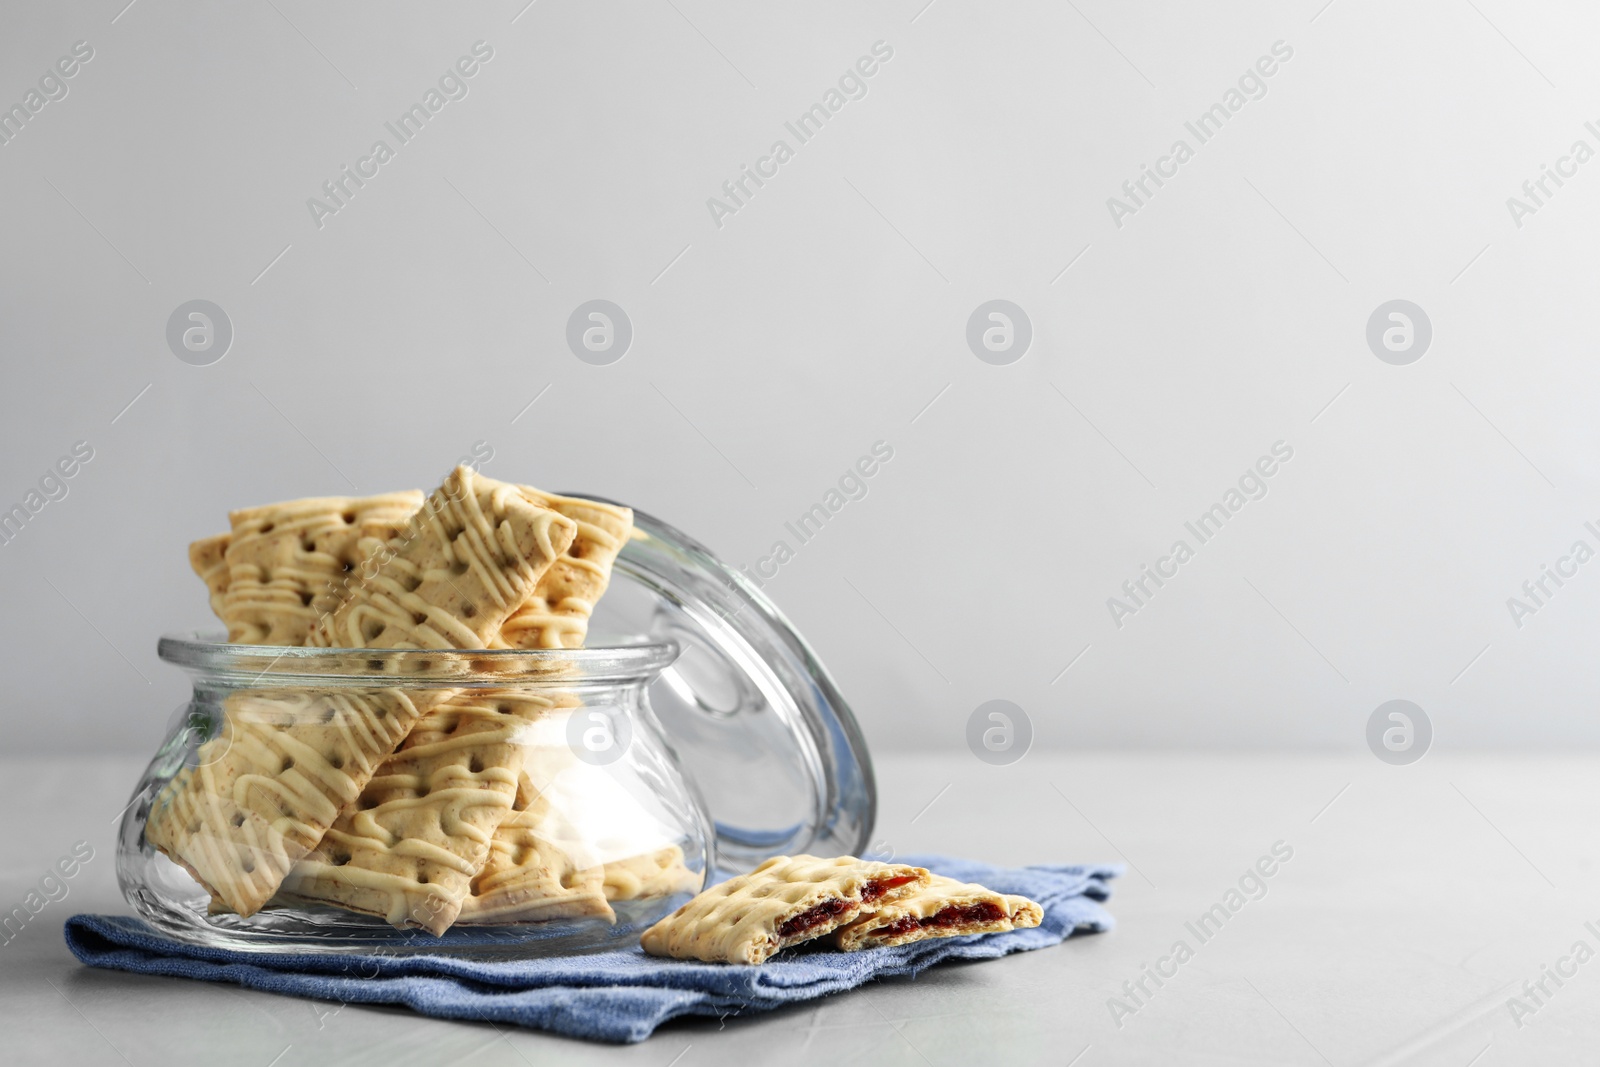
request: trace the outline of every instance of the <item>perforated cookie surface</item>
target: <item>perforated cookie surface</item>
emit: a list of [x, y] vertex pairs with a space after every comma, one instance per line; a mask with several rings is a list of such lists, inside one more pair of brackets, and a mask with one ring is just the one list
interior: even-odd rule
[[187, 767], [171, 780], [155, 802], [145, 827], [146, 839], [184, 867], [213, 895], [213, 907], [252, 915], [272, 895], [293, 864], [320, 839], [343, 805], [354, 799], [379, 762], [399, 743], [421, 712], [400, 690], [344, 690], [313, 693], [297, 690], [256, 690], [230, 694], [224, 701], [220, 735], [200, 747], [197, 766]]
[[411, 519], [406, 532], [373, 559], [382, 561], [370, 578], [364, 577], [312, 631], [309, 644], [327, 647], [376, 648], [481, 648], [532, 594], [548, 568], [565, 553], [577, 533], [575, 522], [530, 500], [519, 487], [491, 479], [459, 466]]
[[[319, 620], [335, 609], [344, 591], [360, 579], [361, 565], [394, 537], [402, 533], [423, 502], [423, 493], [412, 490], [361, 498], [308, 498], [233, 511], [224, 558], [226, 575], [218, 613], [229, 628], [229, 640], [235, 643], [302, 646]], [[215, 538], [198, 542], [190, 550], [206, 545]]]
[[530, 499], [575, 521], [577, 533], [569, 548], [542, 577], [532, 597], [510, 616], [493, 646], [525, 649], [583, 647], [591, 612], [608, 587], [614, 562], [632, 532], [632, 512], [629, 508], [546, 493], [528, 486], [518, 486]]
[[[525, 772], [519, 783], [517, 809], [505, 819], [495, 833], [489, 858], [474, 881], [458, 921], [473, 924], [524, 922], [556, 918], [593, 916], [615, 921], [612, 902], [659, 898], [694, 890], [702, 877], [686, 867], [682, 850], [676, 844], [636, 855], [602, 860], [582, 841], [555, 800], [557, 790], [540, 788]], [[547, 782], [551, 767], [547, 759], [541, 776]]]
[[496, 924], [566, 918], [597, 917], [613, 923], [616, 917], [605, 894], [604, 865], [579, 865], [570, 852], [539, 831], [548, 813], [547, 805], [536, 799], [523, 811], [512, 814], [501, 824], [494, 838], [490, 857], [476, 878], [462, 908], [461, 921], [467, 924]]
[[523, 691], [473, 689], [428, 712], [365, 786], [356, 802], [341, 813], [314, 850], [296, 864], [279, 892], [279, 900], [333, 905], [382, 917], [397, 927], [419, 926], [439, 935], [455, 921], [472, 880], [489, 854], [491, 837], [512, 806], [523, 761], [522, 733], [552, 707], [551, 699]]

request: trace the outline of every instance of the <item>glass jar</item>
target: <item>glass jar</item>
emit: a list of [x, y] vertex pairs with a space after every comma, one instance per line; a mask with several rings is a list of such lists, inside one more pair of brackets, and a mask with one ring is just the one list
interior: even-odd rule
[[[135, 791], [119, 831], [118, 876], [126, 900], [156, 929], [185, 941], [234, 949], [291, 952], [405, 952], [542, 955], [625, 945], [704, 886], [714, 849], [710, 819], [663, 735], [646, 692], [680, 652], [670, 640], [577, 650], [362, 650], [234, 645], [189, 633], [163, 637], [157, 653], [192, 676], [193, 693]], [[223, 874], [259, 882], [276, 851], [252, 834], [258, 827], [312, 843], [289, 850], [259, 909], [246, 916], [201, 882], [196, 864], [218, 885]], [[335, 820], [324, 799], [324, 826], [296, 826], [324, 795], [338, 797], [341, 782], [347, 794]], [[370, 753], [372, 778], [357, 797], [345, 768], [360, 766], [362, 746]], [[395, 723], [399, 749], [380, 735], [385, 722]], [[157, 848], [146, 831], [159, 825], [157, 836], [181, 862]]]
[[[141, 916], [169, 935], [197, 943], [260, 951], [554, 954], [624, 945], [703, 886], [709, 870], [741, 871], [779, 854], [863, 854], [870, 841], [877, 799], [870, 759], [854, 715], [811, 647], [753, 581], [673, 526], [634, 508], [634, 528], [590, 623], [590, 650], [383, 651], [235, 645], [192, 633], [162, 638], [159, 656], [191, 674], [194, 692], [137, 788], [122, 823], [117, 871], [125, 896]], [[346, 766], [378, 771], [360, 796], [338, 773]]]
[[863, 854], [868, 850], [876, 811], [876, 792], [868, 749], [852, 712], [814, 650], [759, 586], [692, 537], [650, 514], [634, 509], [635, 530], [616, 562], [612, 587], [597, 605], [590, 626], [590, 635], [639, 635], [680, 646], [682, 653], [649, 688], [652, 706], [714, 823], [718, 866], [731, 870], [748, 870], [774, 855], [809, 853], [818, 855]]

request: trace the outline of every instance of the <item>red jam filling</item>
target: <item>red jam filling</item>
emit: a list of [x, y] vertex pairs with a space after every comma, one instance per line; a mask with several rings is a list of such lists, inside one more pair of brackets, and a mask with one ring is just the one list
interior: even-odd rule
[[971, 923], [985, 923], [994, 922], [1006, 918], [1005, 912], [996, 904], [989, 902], [945, 908], [935, 914], [927, 925], [946, 927]]
[[1005, 914], [999, 906], [989, 902], [948, 907], [927, 918], [919, 919], [913, 916], [906, 916], [872, 931], [872, 936], [885, 939], [903, 935], [919, 928], [947, 928], [970, 923], [990, 923], [1006, 918]]
[[852, 902], [838, 898], [825, 901], [781, 923], [777, 928], [777, 933], [780, 938], [789, 938], [806, 932], [835, 918], [852, 907]]
[[869, 882], [863, 887], [861, 894], [861, 900], [863, 904], [869, 904], [875, 902], [891, 889], [915, 880], [911, 877], [900, 877], [881, 881]]
[[920, 922], [915, 916], [905, 916], [885, 926], [880, 927], [872, 931], [873, 936], [883, 938], [893, 938], [910, 932], [920, 927]]

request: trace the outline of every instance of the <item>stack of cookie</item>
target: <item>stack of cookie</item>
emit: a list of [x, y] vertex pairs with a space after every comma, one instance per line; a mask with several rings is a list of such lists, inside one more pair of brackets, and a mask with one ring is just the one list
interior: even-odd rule
[[1034, 901], [936, 875], [923, 868], [842, 857], [827, 859], [801, 855], [771, 858], [750, 872], [707, 889], [643, 933], [640, 944], [651, 955], [716, 962], [759, 964], [788, 947], [809, 942], [844, 951], [899, 945], [930, 938], [995, 933], [1040, 925], [1043, 909]]
[[[561, 743], [528, 744], [529, 736], [561, 737], [547, 728], [582, 703], [562, 690], [374, 687], [319, 690], [251, 688], [224, 696], [222, 730], [158, 796], [146, 824], [146, 839], [187, 870], [212, 895], [212, 911], [249, 916], [268, 905], [329, 905], [441, 934], [457, 921], [499, 924], [560, 916], [614, 917], [611, 902], [684, 893], [699, 883], [675, 845], [626, 856], [577, 857], [553, 788], [575, 760]], [[500, 482], [459, 466], [432, 495], [407, 492], [364, 498], [317, 498], [234, 511], [229, 532], [193, 543], [189, 557], [233, 643], [380, 649], [582, 648], [592, 607], [608, 587], [612, 564], [633, 530], [631, 510]]]

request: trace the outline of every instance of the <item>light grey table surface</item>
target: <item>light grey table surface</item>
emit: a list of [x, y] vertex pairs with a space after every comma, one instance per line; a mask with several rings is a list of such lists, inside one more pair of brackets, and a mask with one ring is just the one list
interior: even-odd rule
[[[0, 863], [0, 900], [8, 910], [78, 839], [90, 841], [96, 856], [16, 939], [0, 948], [0, 994], [5, 1006], [0, 1061], [17, 1063], [294, 1065], [316, 1063], [509, 1065], [620, 1062], [685, 1067], [722, 1063], [1023, 1064], [1438, 1064], [1453, 1067], [1600, 1062], [1600, 959], [1572, 959], [1577, 941], [1600, 951], [1600, 871], [1594, 827], [1600, 807], [1600, 756], [1435, 753], [1411, 767], [1387, 767], [1368, 755], [1192, 753], [1032, 753], [1013, 767], [984, 766], [967, 755], [889, 755], [878, 760], [882, 807], [876, 838], [898, 852], [939, 851], [1009, 863], [1124, 860], [1130, 865], [1109, 905], [1120, 923], [1114, 932], [996, 961], [951, 966], [763, 1016], [669, 1024], [641, 1046], [609, 1047], [483, 1024], [430, 1020], [402, 1010], [323, 1004], [225, 986], [81, 968], [60, 940], [61, 921], [76, 911], [126, 912], [115, 885], [112, 823], [141, 765], [130, 759], [0, 759], [0, 802], [13, 816]], [[1277, 841], [1294, 854], [1203, 944], [1186, 925], [1217, 903]], [[1115, 1019], [1108, 1002], [1182, 940], [1194, 951], [1131, 1012]], [[1546, 988], [1518, 1019], [1507, 1002], [1551, 965], [1576, 974]]]

